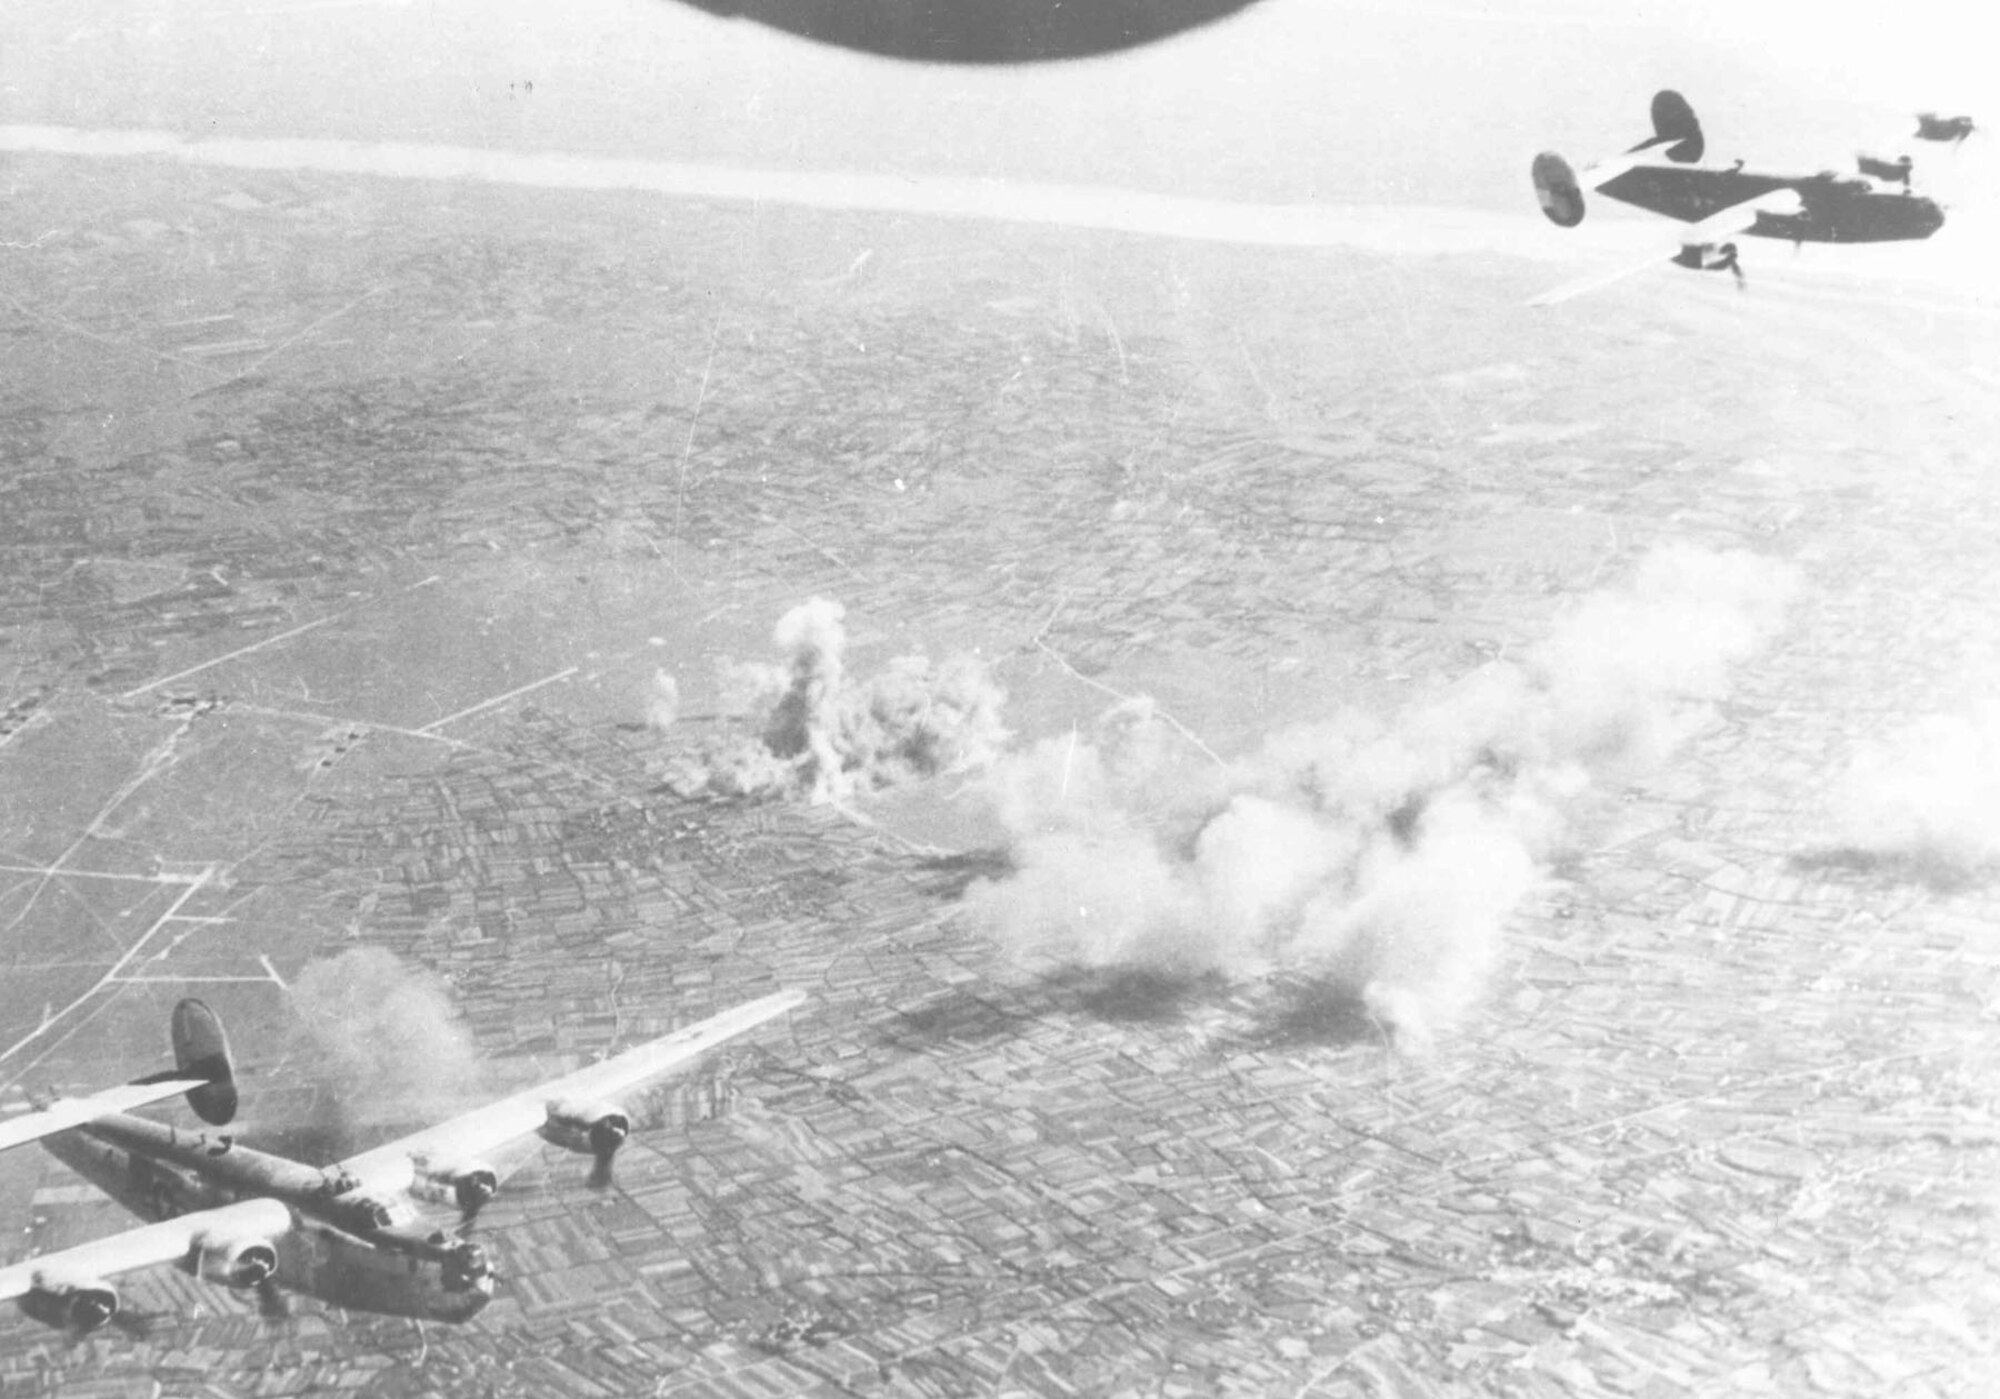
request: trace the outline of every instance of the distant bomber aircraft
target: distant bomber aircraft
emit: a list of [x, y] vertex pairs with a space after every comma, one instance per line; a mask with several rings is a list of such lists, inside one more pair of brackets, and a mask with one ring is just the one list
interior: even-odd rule
[[1895, 162], [1857, 153], [1857, 168], [1860, 174], [1880, 181], [1900, 183], [1905, 191], [1909, 189], [1913, 166], [1912, 158], [1907, 154], [1902, 154]]
[[495, 1279], [481, 1247], [425, 1217], [427, 1205], [456, 1205], [459, 1227], [468, 1223], [542, 1140], [593, 1159], [592, 1184], [608, 1185], [612, 1158], [632, 1126], [618, 1103], [704, 1052], [802, 1004], [803, 993], [782, 991], [326, 1168], [314, 1167], [236, 1144], [230, 1136], [176, 1128], [131, 1115], [130, 1109], [180, 1093], [211, 1127], [229, 1123], [238, 1101], [221, 1023], [201, 1001], [183, 999], [172, 1014], [172, 1037], [179, 1069], [87, 1097], [46, 1101], [0, 1126], [0, 1150], [34, 1140], [134, 1212], [157, 1222], [0, 1269], [0, 1300], [16, 1299], [28, 1315], [76, 1334], [95, 1330], [116, 1317], [120, 1297], [109, 1279], [137, 1269], [172, 1264], [209, 1282], [256, 1292], [267, 1311], [279, 1308], [279, 1285], [355, 1310], [455, 1322], [468, 1320], [492, 1299]]
[[1926, 141], [1961, 143], [1975, 130], [1975, 123], [1970, 116], [1943, 117], [1935, 113], [1922, 113], [1917, 116], [1918, 126], [1915, 137]]
[[[1692, 107], [1679, 93], [1663, 89], [1652, 101], [1653, 135], [1619, 156], [1577, 173], [1561, 155], [1547, 151], [1535, 157], [1530, 174], [1544, 216], [1560, 227], [1576, 227], [1585, 217], [1584, 187], [1683, 223], [1678, 252], [1584, 279], [1535, 298], [1530, 304], [1547, 306], [1667, 261], [1699, 270], [1729, 270], [1742, 282], [1734, 245], [1724, 240], [1736, 234], [1801, 242], [1853, 243], [1913, 240], [1931, 237], [1945, 222], [1944, 210], [1930, 198], [1879, 190], [1869, 179], [1843, 178], [1832, 170], [1802, 177], [1746, 171], [1740, 159], [1729, 166], [1702, 164], [1706, 140]], [[1907, 166], [1864, 158], [1863, 172], [1880, 178], [1907, 180]]]
[[1242, 11], [1258, 0], [681, 0], [713, 15], [750, 20], [822, 43], [901, 60], [958, 64], [1013, 64], [1085, 58], [1149, 44]]

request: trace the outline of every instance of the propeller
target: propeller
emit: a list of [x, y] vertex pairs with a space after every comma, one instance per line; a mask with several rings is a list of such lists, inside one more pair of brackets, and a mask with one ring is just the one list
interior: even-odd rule
[[150, 1338], [157, 1315], [146, 1313], [128, 1313], [122, 1306], [107, 1314], [93, 1307], [60, 1323], [63, 1348], [67, 1351], [75, 1351], [90, 1344], [97, 1334], [107, 1328], [115, 1328], [132, 1339], [143, 1340]]
[[257, 1282], [255, 1286], [259, 1315], [266, 1320], [287, 1320], [292, 1314], [288, 1297], [278, 1285], [273, 1276], [267, 1276]]
[[162, 1313], [122, 1308], [110, 1319], [110, 1323], [130, 1338], [142, 1341], [151, 1337], [157, 1323], [164, 1317]]
[[1726, 262], [1727, 267], [1733, 275], [1737, 290], [1742, 291], [1747, 285], [1747, 278], [1738, 261], [1736, 245], [1731, 241], [1721, 245], [1718, 251]]
[[454, 1194], [459, 1207], [459, 1233], [464, 1234], [476, 1222], [482, 1210], [498, 1193], [498, 1180], [491, 1171], [481, 1170], [468, 1173], [459, 1179]]
[[64, 1315], [52, 1317], [62, 1328], [66, 1347], [72, 1349], [86, 1344], [95, 1332], [108, 1324], [124, 1325], [121, 1309], [114, 1302], [108, 1308], [94, 1298], [78, 1300]]
[[589, 1132], [589, 1143], [593, 1159], [593, 1166], [587, 1182], [591, 1189], [602, 1190], [609, 1188], [613, 1182], [613, 1160], [617, 1150], [629, 1132], [629, 1125], [616, 1116], [601, 1119], [592, 1125]]

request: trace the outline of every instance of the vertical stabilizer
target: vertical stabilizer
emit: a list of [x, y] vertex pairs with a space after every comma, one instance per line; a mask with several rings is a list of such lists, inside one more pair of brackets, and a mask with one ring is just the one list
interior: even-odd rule
[[1560, 227], [1575, 227], [1583, 220], [1585, 212], [1584, 198], [1576, 173], [1566, 160], [1555, 152], [1543, 152], [1535, 157], [1531, 169], [1531, 176], [1539, 204], [1546, 217]]
[[1699, 161], [1705, 150], [1705, 137], [1692, 107], [1682, 95], [1672, 90], [1661, 90], [1652, 98], [1651, 113], [1654, 136], [1633, 150], [1657, 150], [1673, 162], [1685, 164]]
[[202, 1120], [213, 1125], [224, 1125], [232, 1120], [239, 1104], [226, 1034], [218, 1018], [202, 1001], [190, 998], [178, 1002], [172, 1015], [171, 1030], [176, 1063], [182, 1076], [206, 1079], [202, 1086], [187, 1091], [186, 1100]]

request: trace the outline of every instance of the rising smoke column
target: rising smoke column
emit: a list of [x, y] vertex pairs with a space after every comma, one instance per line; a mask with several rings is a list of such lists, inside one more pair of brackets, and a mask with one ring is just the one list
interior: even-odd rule
[[441, 978], [378, 947], [358, 947], [308, 965], [292, 986], [293, 1001], [309, 1041], [311, 1074], [321, 1090], [318, 1127], [343, 1135], [354, 1129], [386, 1123], [435, 1122], [463, 1108], [480, 1087], [481, 1075], [474, 1045]]
[[1880, 859], [1908, 862], [1956, 877], [1969, 877], [2000, 862], [2000, 698], [1990, 698], [1959, 713], [1927, 716], [1885, 741], [1863, 744], [1834, 788], [1831, 801], [1837, 829], [1844, 848]]
[[1497, 953], [1501, 923], [1538, 878], [1555, 841], [1595, 781], [1632, 778], [1662, 760], [1704, 720], [1730, 665], [1749, 658], [1777, 627], [1794, 582], [1790, 569], [1748, 554], [1665, 548], [1646, 556], [1629, 585], [1585, 597], [1522, 662], [1490, 665], [1387, 719], [1351, 710], [1271, 735], [1258, 749], [1222, 769], [1195, 765], [1142, 706], [1120, 705], [1093, 734], [1051, 737], [999, 764], [987, 782], [993, 806], [1011, 835], [1014, 873], [969, 889], [966, 906], [974, 922], [1020, 956], [1090, 966], [1255, 976], [1279, 970], [1319, 978], [1366, 1003], [1414, 1049], [1472, 1001]]
[[671, 728], [679, 717], [681, 705], [678, 683], [674, 677], [662, 668], [656, 668], [650, 688], [646, 709], [646, 721], [649, 727], [661, 732]]
[[849, 670], [843, 606], [816, 596], [783, 615], [774, 630], [774, 642], [785, 657], [782, 663], [724, 662], [721, 688], [752, 715], [755, 732], [712, 747], [675, 779], [679, 788], [735, 796], [792, 796], [834, 802], [939, 773], [979, 769], [989, 764], [1008, 738], [999, 716], [1005, 697], [976, 656], [956, 655], [935, 666], [922, 654], [895, 658], [879, 673], [859, 677]]

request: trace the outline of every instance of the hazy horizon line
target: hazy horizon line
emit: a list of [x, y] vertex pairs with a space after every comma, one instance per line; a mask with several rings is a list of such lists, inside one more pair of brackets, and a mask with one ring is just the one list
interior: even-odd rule
[[[1307, 249], [1352, 248], [1386, 255], [1495, 254], [1546, 263], [1574, 263], [1580, 255], [1629, 256], [1635, 239], [1658, 227], [1666, 261], [1674, 227], [1622, 216], [1584, 230], [1551, 231], [1537, 212], [1508, 213], [1458, 205], [1264, 203], [1121, 187], [954, 175], [794, 169], [439, 144], [319, 138], [190, 137], [171, 130], [0, 124], [0, 151], [100, 159], [166, 159], [207, 168], [331, 173], [404, 180], [452, 180], [499, 186], [602, 192], [628, 192], [851, 212], [869, 212], [1049, 225], [1235, 245]], [[1808, 272], [1869, 276], [1877, 266], [1807, 267]], [[1912, 275], [1912, 268], [1879, 266], [1880, 273]]]

